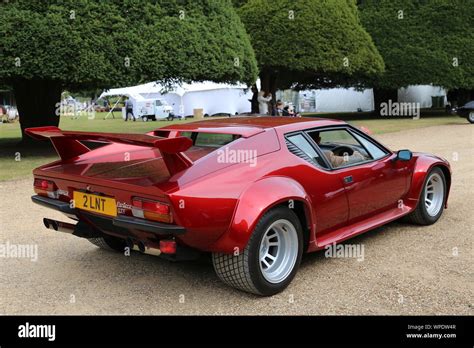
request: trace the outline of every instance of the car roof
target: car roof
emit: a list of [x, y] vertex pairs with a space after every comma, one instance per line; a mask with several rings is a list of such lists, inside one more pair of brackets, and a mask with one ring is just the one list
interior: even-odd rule
[[466, 108], [474, 108], [474, 100], [472, 101], [471, 101], [467, 103], [462, 107]]
[[279, 116], [267, 117], [266, 116], [258, 117], [234, 117], [214, 119], [210, 119], [187, 123], [170, 125], [157, 129], [160, 131], [175, 131], [202, 132], [232, 134], [237, 134], [243, 137], [249, 137], [262, 132], [270, 128], [275, 128], [285, 132], [311, 128], [345, 124], [345, 121], [331, 119], [307, 117], [283, 117]]

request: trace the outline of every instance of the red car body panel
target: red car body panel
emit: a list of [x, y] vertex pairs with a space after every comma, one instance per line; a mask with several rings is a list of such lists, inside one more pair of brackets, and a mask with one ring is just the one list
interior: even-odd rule
[[[331, 243], [342, 241], [408, 214], [416, 207], [426, 175], [433, 166], [439, 166], [445, 171], [449, 191], [451, 176], [449, 164], [446, 160], [432, 155], [417, 153], [408, 161], [393, 161], [397, 153], [389, 152], [384, 158], [354, 166], [331, 170], [318, 168], [290, 152], [285, 143], [285, 134], [308, 129], [349, 126], [343, 121], [309, 118], [265, 117], [248, 117], [209, 120], [163, 127], [145, 135], [140, 135], [76, 132], [65, 132], [54, 128], [28, 129], [27, 133], [38, 139], [50, 137], [62, 159], [34, 170], [35, 178], [52, 180], [63, 194], [59, 199], [68, 202], [72, 199], [72, 191], [85, 190], [113, 197], [123, 205], [131, 204], [134, 196], [170, 204], [174, 224], [186, 228], [186, 233], [175, 237], [178, 243], [198, 250], [229, 253], [244, 249], [259, 219], [271, 208], [280, 204], [297, 205], [306, 235], [306, 252], [318, 250]], [[240, 137], [221, 148], [228, 150], [255, 150], [257, 164], [253, 167], [246, 163], [225, 163], [218, 160], [219, 152], [212, 149], [192, 147], [188, 138], [179, 135], [183, 132], [231, 134]], [[130, 234], [152, 244], [154, 235], [134, 228]], [[112, 143], [94, 150], [87, 149], [80, 141], [99, 141]], [[78, 212], [79, 218], [97, 227], [90, 215]], [[130, 216], [132, 211], [126, 208], [119, 208], [119, 214]], [[344, 183], [344, 177], [349, 174], [354, 178], [352, 183]], [[110, 229], [101, 231], [112, 235], [121, 236]]]

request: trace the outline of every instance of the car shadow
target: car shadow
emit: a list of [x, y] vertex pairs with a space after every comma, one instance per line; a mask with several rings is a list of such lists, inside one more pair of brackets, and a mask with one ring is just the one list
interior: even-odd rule
[[[409, 223], [401, 220], [397, 220], [387, 224], [366, 232], [337, 244], [345, 245], [348, 244], [358, 244], [365, 245], [369, 241], [373, 242], [375, 240], [379, 238], [384, 238], [386, 234], [401, 227], [406, 226], [414, 226]], [[325, 249], [323, 249], [318, 251], [304, 254], [302, 260], [300, 268], [305, 268], [313, 266], [317, 262], [319, 263], [330, 262], [332, 259], [325, 256]]]
[[[223, 283], [215, 274], [210, 254], [202, 254], [197, 260], [173, 262], [156, 256], [143, 254], [134, 251], [129, 257], [119, 253], [109, 252], [96, 248], [87, 253], [93, 262], [102, 266], [95, 269], [90, 275], [97, 279], [105, 278], [110, 273], [120, 274], [120, 277], [108, 278], [112, 280], [116, 286], [121, 287], [123, 291], [127, 291], [132, 295], [136, 296], [136, 287], [124, 287], [124, 279], [133, 284], [138, 282], [158, 285], [160, 293], [174, 295], [182, 292], [190, 294], [188, 289], [192, 289], [193, 293], [197, 294], [212, 291], [219, 295], [215, 299], [222, 302], [225, 298], [241, 298], [249, 300], [262, 298], [259, 296], [239, 291]], [[76, 267], [82, 267], [76, 263]]]
[[[125, 278], [129, 283], [141, 283], [145, 287], [149, 284], [159, 284], [159, 291], [165, 294], [173, 294], [178, 293], [184, 289], [191, 289], [197, 294], [204, 292], [215, 291], [216, 301], [224, 301], [228, 297], [257, 301], [263, 297], [236, 290], [221, 282], [215, 273], [212, 264], [210, 254], [202, 254], [197, 260], [173, 262], [156, 256], [142, 254], [138, 252], [132, 252], [131, 256], [125, 256], [120, 253], [109, 252], [96, 248], [87, 252], [87, 259], [99, 266], [93, 270], [87, 267], [81, 271], [91, 271], [90, 276], [99, 279], [106, 278], [117, 286], [123, 287]], [[340, 244], [366, 244], [384, 236], [391, 231], [407, 224], [396, 221], [350, 239]], [[333, 261], [325, 256], [325, 249], [317, 252], [304, 254], [300, 268], [311, 272], [323, 269]], [[127, 291], [131, 294], [136, 292], [136, 287], [125, 287], [122, 291]], [[115, 278], [106, 277], [110, 274], [121, 274]], [[74, 263], [75, 267], [81, 267], [81, 263]]]

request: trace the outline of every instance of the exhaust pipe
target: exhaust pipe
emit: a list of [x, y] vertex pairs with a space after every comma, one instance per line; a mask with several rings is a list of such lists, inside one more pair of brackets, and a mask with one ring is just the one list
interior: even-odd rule
[[64, 222], [58, 221], [51, 219], [45, 218], [44, 217], [43, 222], [46, 228], [51, 229], [55, 231], [71, 234], [73, 233], [76, 227], [76, 225]]
[[159, 248], [150, 247], [146, 245], [141, 241], [133, 240], [131, 237], [127, 238], [127, 245], [130, 249], [131, 250], [139, 252], [143, 254], [145, 254], [155, 256], [160, 256], [161, 252]]
[[144, 251], [141, 252], [148, 255], [156, 256], [160, 256], [161, 254], [161, 253], [160, 249], [155, 248], [151, 248], [146, 246], [145, 247]]
[[[83, 226], [80, 222], [76, 225], [47, 218], [44, 218], [43, 221], [45, 227], [52, 230], [76, 235], [76, 236], [84, 238], [92, 238], [102, 236], [100, 235], [95, 235], [93, 230], [90, 230], [90, 228]], [[147, 245], [143, 242], [138, 240], [135, 240], [129, 237], [126, 241], [128, 247], [132, 250], [137, 251], [141, 253], [149, 255], [158, 256], [161, 254], [159, 247], [151, 247]]]

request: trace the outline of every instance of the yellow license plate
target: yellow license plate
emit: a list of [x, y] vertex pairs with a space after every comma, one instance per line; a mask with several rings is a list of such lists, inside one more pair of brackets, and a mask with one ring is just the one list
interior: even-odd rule
[[117, 216], [116, 199], [92, 194], [74, 191], [73, 196], [75, 208], [106, 215], [111, 216]]

